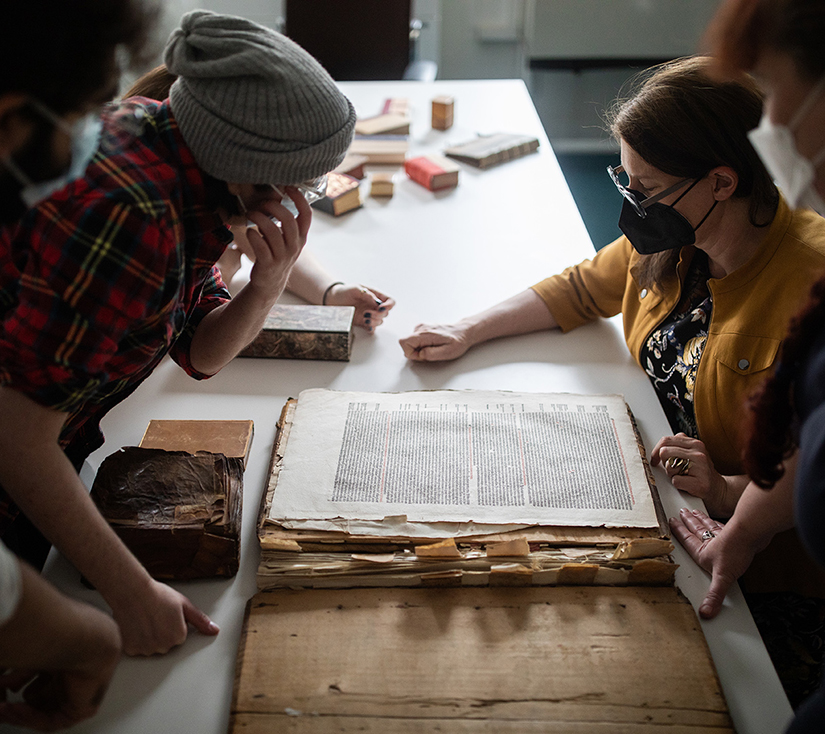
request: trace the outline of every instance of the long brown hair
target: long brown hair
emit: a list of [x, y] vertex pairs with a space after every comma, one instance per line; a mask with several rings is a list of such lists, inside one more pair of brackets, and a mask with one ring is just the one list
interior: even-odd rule
[[124, 92], [122, 96], [124, 99], [129, 97], [140, 96], [160, 101], [165, 100], [169, 95], [169, 91], [172, 85], [176, 81], [177, 76], [169, 72], [164, 63], [145, 73], [133, 83], [129, 89]]
[[[701, 178], [718, 165], [730, 167], [738, 174], [738, 185], [733, 197], [749, 199], [749, 219], [754, 226], [767, 226], [773, 219], [778, 201], [778, 192], [770, 176], [748, 140], [747, 132], [759, 124], [762, 110], [762, 94], [752, 79], [724, 80], [714, 79], [708, 72], [712, 60], [706, 57], [690, 57], [661, 65], [645, 72], [630, 83], [637, 90], [624, 100], [619, 100], [607, 113], [607, 122], [614, 137], [623, 140], [646, 162], [667, 174], [680, 178]], [[679, 256], [679, 250], [642, 257], [639, 273], [640, 283], [646, 287], [655, 286], [668, 271], [672, 271]]]

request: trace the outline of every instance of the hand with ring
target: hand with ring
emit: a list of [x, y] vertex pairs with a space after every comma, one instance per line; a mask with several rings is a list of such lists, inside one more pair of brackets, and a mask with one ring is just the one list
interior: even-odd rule
[[750, 565], [757, 549], [736, 534], [736, 530], [732, 530], [700, 511], [683, 508], [679, 516], [669, 521], [671, 531], [697, 564], [711, 575], [709, 588], [698, 610], [701, 617], [708, 619], [715, 617], [720, 610], [728, 590]]
[[662, 464], [672, 484], [675, 488], [703, 499], [710, 515], [720, 517], [730, 517], [735, 507], [735, 500], [730, 501], [727, 481], [715, 468], [704, 443], [683, 433], [665, 437], [658, 442], [651, 453], [651, 466]]

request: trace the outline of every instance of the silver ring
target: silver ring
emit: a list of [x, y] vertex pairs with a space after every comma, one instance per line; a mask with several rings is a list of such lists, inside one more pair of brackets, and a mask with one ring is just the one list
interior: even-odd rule
[[700, 536], [702, 540], [709, 540], [716, 537], [716, 535], [713, 531], [709, 530], [705, 530]]

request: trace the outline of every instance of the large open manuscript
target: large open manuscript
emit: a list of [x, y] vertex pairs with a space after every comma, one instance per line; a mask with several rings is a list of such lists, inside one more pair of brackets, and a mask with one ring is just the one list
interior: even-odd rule
[[[464, 561], [485, 561], [473, 567], [490, 573], [489, 557], [522, 557], [533, 575], [540, 551], [552, 554], [545, 559], [552, 567], [585, 560], [601, 564], [611, 559], [621, 541], [636, 539], [636, 556], [662, 556], [668, 552], [658, 500], [635, 428], [623, 398], [615, 395], [540, 394], [449, 390], [397, 393], [354, 393], [315, 389], [302, 392], [286, 420], [276, 448], [261, 524], [262, 562], [259, 576], [270, 580], [292, 564], [292, 582], [314, 564], [315, 577], [350, 576], [365, 567], [374, 578], [398, 571], [421, 575], [423, 557], [429, 559], [428, 571], [434, 571], [433, 558], [454, 571]], [[510, 543], [501, 554], [487, 546]], [[579, 547], [560, 551], [565, 544]]]

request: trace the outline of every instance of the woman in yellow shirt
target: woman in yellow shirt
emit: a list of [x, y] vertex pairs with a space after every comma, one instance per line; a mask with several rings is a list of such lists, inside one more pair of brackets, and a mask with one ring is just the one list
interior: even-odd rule
[[608, 169], [624, 199], [619, 225], [625, 235], [598, 252], [593, 259], [570, 268], [481, 313], [447, 325], [421, 325], [400, 342], [408, 358], [423, 362], [457, 358], [473, 346], [498, 337], [554, 328], [567, 331], [595, 319], [622, 313], [629, 351], [650, 378], [676, 436], [663, 437], [652, 453], [652, 461], [666, 463], [675, 487], [703, 498], [712, 516], [729, 517], [748, 482], [740, 460], [745, 441], [745, 398], [772, 372], [788, 320], [801, 306], [811, 285], [825, 266], [825, 221], [811, 212], [789, 210], [749, 142], [746, 134], [760, 122], [762, 95], [751, 81], [717, 81], [707, 74], [708, 58], [688, 58], [659, 67], [630, 99], [619, 105], [611, 115], [611, 130], [621, 147], [621, 164]]

